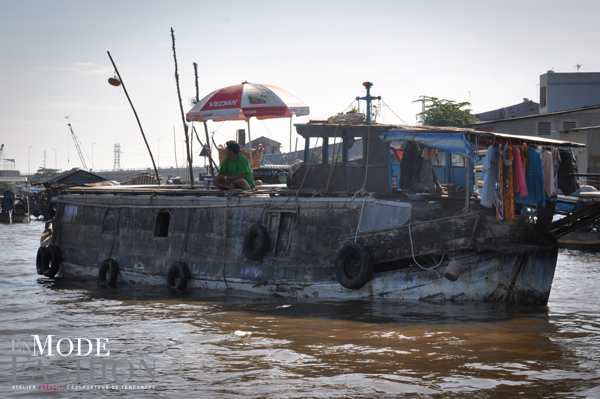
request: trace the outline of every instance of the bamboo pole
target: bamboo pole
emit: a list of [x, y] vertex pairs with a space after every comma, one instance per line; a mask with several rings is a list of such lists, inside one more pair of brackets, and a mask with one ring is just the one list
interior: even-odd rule
[[191, 187], [194, 188], [194, 177], [193, 173], [191, 157], [190, 152], [190, 143], [187, 123], [186, 122], [182, 104], [180, 88], [177, 62], [175, 46], [175, 40], [174, 31], [171, 27], [172, 45], [173, 54], [175, 65], [175, 77], [176, 83], [181, 114], [185, 135], [185, 139], [187, 156], [188, 166], [190, 178]]
[[139, 127], [143, 138], [147, 148], [154, 168], [157, 180], [158, 185], [160, 185], [160, 178], [150, 147], [148, 143], [138, 116], [126, 89], [124, 82], [114, 62], [109, 51], [107, 53], [118, 77], [122, 87], [131, 106]]
[[[207, 152], [210, 160], [210, 176], [214, 178], [215, 174], [216, 166], [214, 168], [213, 165], [215, 163], [211, 155], [211, 150], [208, 131], [207, 125], [206, 121], [203, 121], [206, 139]], [[198, 69], [197, 71], [198, 64], [194, 62], [195, 79], [196, 97], [196, 104], [200, 101], [199, 97], [198, 74]], [[197, 132], [196, 133], [197, 138], [200, 143]]]

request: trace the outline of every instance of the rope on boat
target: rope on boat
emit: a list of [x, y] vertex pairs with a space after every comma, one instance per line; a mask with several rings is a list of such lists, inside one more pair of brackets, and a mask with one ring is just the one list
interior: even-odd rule
[[409, 236], [410, 240], [411, 248], [411, 252], [413, 260], [417, 266], [418, 266], [422, 269], [428, 271], [433, 271], [437, 274], [438, 278], [440, 277], [439, 273], [434, 269], [440, 266], [443, 261], [444, 257], [442, 254], [440, 261], [437, 265], [427, 268], [418, 263], [415, 257], [413, 243], [411, 231], [411, 228], [412, 220], [408, 225]]
[[[291, 195], [286, 198], [286, 200], [279, 204], [269, 208], [265, 208], [263, 214], [263, 224], [267, 223], [266, 222], [265, 218], [268, 212], [284, 205], [291, 199], [294, 198], [295, 200], [295, 207], [296, 215], [293, 226], [291, 226], [290, 233], [296, 228], [298, 220], [299, 207], [298, 200], [298, 196], [302, 189], [312, 164], [309, 162], [306, 172], [303, 178], [299, 188]], [[319, 136], [323, 127], [322, 124], [319, 129], [319, 133], [317, 136], [317, 141], [315, 145], [318, 143], [318, 138], [322, 138], [322, 144], [324, 141], [323, 137]], [[289, 248], [289, 244], [292, 240], [288, 240], [288, 250]], [[313, 198], [317, 193], [313, 192]], [[307, 150], [310, 151], [310, 148]]]
[[[329, 191], [330, 184], [332, 180], [336, 166], [337, 162], [336, 161], [340, 151], [343, 146], [341, 142], [339, 146], [338, 144], [338, 154], [332, 154], [332, 159], [329, 177], [326, 185], [325, 192]], [[340, 125], [338, 123], [334, 132], [334, 136], [333, 140], [334, 146], [335, 147], [337, 135], [337, 132]]]
[[369, 193], [365, 190], [365, 186], [367, 181], [369, 164], [369, 148], [370, 140], [369, 138], [371, 125], [369, 125], [366, 138], [367, 142], [367, 154], [365, 166], [365, 177], [361, 188], [355, 192], [351, 200], [352, 201], [359, 195], [364, 195], [364, 200], [359, 217], [359, 219], [356, 230], [355, 234], [355, 238], [354, 242], [357, 243], [357, 238], [361, 223], [366, 202], [368, 197], [374, 197], [374, 193]]
[[222, 265], [222, 274], [223, 280], [225, 283], [227, 289], [229, 289], [225, 274], [226, 254], [227, 232], [227, 228], [228, 224], [227, 221], [228, 217], [229, 201], [229, 195], [226, 199], [226, 206], [224, 214], [224, 221], [223, 238], [223, 242]]
[[[118, 235], [120, 220], [121, 215], [121, 211], [120, 208], [117, 212], [117, 221], [115, 227], [115, 234], [113, 234], [113, 238], [111, 244], [110, 252], [109, 254], [109, 258], [112, 258], [113, 251], [115, 243], [116, 238]], [[105, 212], [109, 212], [108, 210]]]
[[192, 219], [192, 209], [189, 209], [188, 212], [187, 224], [184, 238], [184, 242], [180, 254], [179, 261], [181, 262], [183, 259], [184, 254], [187, 253], [187, 249], [188, 245], [189, 237], [190, 222]]

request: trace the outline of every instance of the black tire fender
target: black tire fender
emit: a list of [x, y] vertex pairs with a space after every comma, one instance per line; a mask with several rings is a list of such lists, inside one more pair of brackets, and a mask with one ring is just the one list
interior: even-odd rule
[[43, 275], [42, 264], [42, 263], [46, 248], [44, 247], [39, 247], [36, 257], [36, 270], [38, 275]]
[[266, 253], [269, 247], [270, 241], [269, 235], [267, 229], [263, 226], [258, 224], [254, 224], [250, 229], [244, 240], [243, 251], [244, 256], [249, 259], [254, 260], [258, 260], [262, 258]]
[[49, 245], [43, 252], [41, 264], [41, 270], [43, 275], [47, 277], [52, 278], [56, 275], [59, 269], [60, 265], [62, 261], [62, 257], [61, 252], [59, 247], [55, 245]]
[[190, 278], [190, 274], [188, 266], [183, 262], [174, 262], [169, 268], [166, 278], [166, 284], [168, 288], [178, 290], [185, 290]]
[[101, 263], [98, 272], [98, 283], [101, 287], [112, 286], [116, 286], [118, 278], [119, 272], [119, 266], [117, 262], [110, 258], [108, 258]]
[[343, 287], [351, 289], [358, 289], [364, 286], [371, 278], [373, 271], [373, 265], [371, 257], [366, 247], [357, 243], [353, 243], [343, 246], [340, 250], [336, 258], [335, 269], [336, 276], [339, 282]]

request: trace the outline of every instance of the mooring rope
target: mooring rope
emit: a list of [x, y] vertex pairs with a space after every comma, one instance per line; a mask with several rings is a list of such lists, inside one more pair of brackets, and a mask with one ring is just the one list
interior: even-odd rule
[[365, 190], [365, 186], [367, 181], [369, 164], [369, 153], [370, 145], [369, 147], [370, 140], [369, 138], [371, 125], [369, 123], [366, 139], [367, 142], [366, 149], [367, 154], [365, 164], [365, 177], [361, 188], [355, 192], [351, 200], [352, 201], [359, 195], [364, 195], [364, 200], [359, 217], [359, 219], [356, 230], [355, 234], [355, 238], [354, 242], [357, 243], [357, 238], [361, 223], [366, 202], [368, 197], [374, 197], [374, 193], [369, 193]]
[[410, 221], [408, 226], [410, 242], [411, 246], [411, 252], [413, 260], [417, 266], [418, 266], [422, 269], [428, 271], [433, 271], [438, 275], [436, 276], [440, 277], [439, 273], [434, 269], [440, 266], [443, 261], [444, 257], [442, 254], [440, 261], [437, 265], [427, 268], [418, 263], [418, 262], [415, 257], [411, 229], [412, 221]]
[[223, 242], [222, 265], [222, 277], [227, 289], [229, 289], [225, 274], [226, 254], [227, 232], [227, 228], [228, 224], [227, 222], [228, 218], [229, 200], [230, 196], [229, 195], [226, 199], [226, 206], [224, 214], [224, 219], [223, 238]]

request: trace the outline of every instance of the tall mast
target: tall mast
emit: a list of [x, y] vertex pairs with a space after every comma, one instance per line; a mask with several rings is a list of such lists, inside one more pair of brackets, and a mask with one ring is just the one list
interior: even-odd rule
[[381, 96], [379, 96], [375, 97], [370, 95], [370, 89], [373, 85], [374, 84], [368, 81], [367, 81], [363, 83], [363, 85], [367, 91], [367, 95], [364, 97], [356, 97], [356, 101], [362, 100], [366, 100], [367, 103], [366, 120], [367, 123], [371, 123], [371, 100], [372, 100], [376, 99], [381, 100]]

